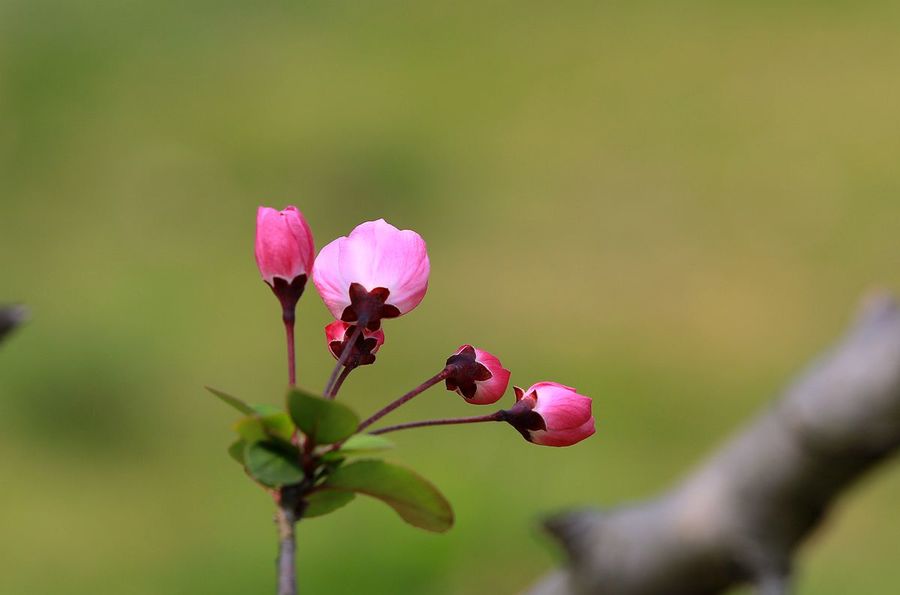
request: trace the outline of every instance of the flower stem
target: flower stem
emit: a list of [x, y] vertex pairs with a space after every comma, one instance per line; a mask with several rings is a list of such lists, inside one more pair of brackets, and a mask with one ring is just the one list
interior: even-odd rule
[[501, 410], [489, 415], [470, 417], [429, 420], [399, 424], [379, 429], [368, 433], [375, 435], [383, 434], [400, 430], [422, 427], [445, 425], [454, 425], [476, 423], [498, 421], [504, 421], [504, 411]]
[[324, 390], [323, 394], [327, 396], [331, 394], [339, 374], [344, 367], [365, 325], [365, 321], [358, 320], [354, 330], [344, 348], [331, 374]]
[[357, 428], [357, 432], [360, 432], [381, 418], [410, 400], [419, 394], [438, 383], [447, 378], [451, 372], [451, 368], [447, 366], [439, 373], [386, 406], [361, 423]]
[[355, 367], [351, 366], [345, 366], [338, 377], [333, 386], [329, 394], [327, 395], [329, 399], [334, 399], [337, 395], [343, 383]]
[[294, 331], [295, 323], [293, 311], [284, 310], [283, 320], [287, 342], [289, 385], [296, 386], [296, 368], [295, 345]]
[[276, 515], [279, 537], [279, 550], [277, 563], [278, 579], [278, 595], [297, 595], [295, 559], [296, 555], [295, 528], [297, 518], [289, 506], [279, 506]]

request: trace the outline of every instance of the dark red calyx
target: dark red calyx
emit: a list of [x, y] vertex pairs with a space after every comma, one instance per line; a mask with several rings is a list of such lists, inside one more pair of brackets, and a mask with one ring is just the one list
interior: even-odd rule
[[296, 305], [303, 293], [308, 279], [306, 275], [299, 275], [289, 282], [281, 277], [275, 277], [272, 284], [269, 285], [273, 292], [279, 300], [282, 306], [283, 312], [283, 316], [286, 321], [293, 321]]
[[476, 381], [485, 381], [492, 378], [492, 373], [482, 364], [476, 360], [476, 353], [473, 347], [467, 345], [461, 352], [450, 357], [446, 362], [446, 367], [448, 374], [445, 383], [448, 390], [454, 391], [458, 389], [465, 398], [470, 399], [475, 396], [477, 388]]
[[546, 424], [542, 416], [532, 409], [533, 405], [525, 401], [519, 401], [511, 408], [500, 412], [502, 420], [507, 422], [517, 430], [526, 440], [531, 441], [530, 431], [537, 431], [546, 430]]
[[[373, 337], [366, 338], [363, 333], [360, 333], [351, 350], [348, 358], [344, 367], [357, 367], [361, 365], [368, 365], [375, 362], [376, 357], [373, 351], [377, 346], [377, 340]], [[329, 348], [334, 356], [339, 359], [355, 331], [357, 326], [349, 326], [345, 331], [343, 340], [329, 342]]]
[[359, 283], [352, 283], [349, 289], [351, 304], [344, 309], [341, 318], [344, 322], [353, 323], [358, 322], [363, 323], [368, 330], [373, 331], [380, 329], [382, 319], [397, 318], [400, 314], [399, 308], [385, 303], [390, 293], [388, 289], [381, 287], [368, 291]]

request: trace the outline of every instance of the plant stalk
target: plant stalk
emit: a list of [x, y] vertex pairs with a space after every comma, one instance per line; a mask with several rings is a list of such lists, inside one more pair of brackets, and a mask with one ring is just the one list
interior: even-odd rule
[[278, 595], [297, 595], [296, 570], [296, 551], [295, 532], [296, 520], [295, 513], [287, 506], [278, 505], [276, 516], [279, 538], [279, 546], [277, 563], [278, 583]]
[[439, 373], [386, 406], [361, 423], [357, 428], [357, 432], [360, 432], [378, 420], [424, 391], [447, 378], [452, 370], [450, 366], [447, 366]]
[[295, 344], [294, 330], [295, 326], [295, 319], [293, 311], [285, 310], [283, 314], [283, 321], [285, 329], [287, 344], [288, 370], [289, 380], [290, 386], [296, 386], [296, 367]]
[[342, 385], [346, 379], [349, 375], [355, 368], [354, 366], [345, 366], [336, 380], [330, 392], [327, 396], [328, 398], [333, 399], [336, 397]]
[[386, 427], [370, 432], [369, 433], [373, 435], [377, 435], [402, 430], [421, 427], [447, 425], [453, 425], [500, 421], [504, 421], [505, 417], [505, 412], [501, 410], [492, 414], [472, 417], [439, 419], [404, 423]]
[[357, 322], [350, 339], [345, 346], [330, 376], [323, 393], [326, 396], [331, 395], [335, 384], [341, 371], [345, 366], [355, 344], [362, 332], [365, 322], [361, 320]]

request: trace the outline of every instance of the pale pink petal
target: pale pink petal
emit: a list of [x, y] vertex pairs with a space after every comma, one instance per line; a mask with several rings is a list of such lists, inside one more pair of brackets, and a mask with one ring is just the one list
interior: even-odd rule
[[363, 333], [365, 338], [375, 338], [376, 344], [372, 351], [373, 354], [377, 352], [384, 343], [385, 341], [385, 334], [382, 328], [378, 330], [373, 332], [368, 330], [369, 329], [364, 329]]
[[[339, 358], [341, 348], [340, 344], [347, 338], [347, 331], [354, 325], [338, 320], [328, 324], [325, 328], [326, 344], [334, 357]], [[375, 339], [375, 346], [367, 353], [376, 354], [385, 341], [385, 334], [382, 329], [375, 331], [370, 331], [364, 328], [362, 336], [366, 339]]]
[[[348, 329], [354, 325], [338, 320], [328, 324], [325, 328], [326, 342], [329, 344], [336, 341], [343, 342], [346, 337]], [[367, 329], [363, 329], [363, 337], [366, 339], [374, 338], [376, 342], [375, 346], [371, 353], [375, 353], [385, 341], [385, 334], [383, 330], [371, 331]]]
[[503, 368], [498, 358], [486, 351], [475, 348], [476, 356], [476, 360], [487, 368], [492, 374], [491, 378], [485, 381], [476, 381], [477, 390], [474, 398], [467, 401], [474, 404], [491, 404], [497, 402], [505, 393], [508, 387], [511, 374], [509, 370]]
[[532, 385], [526, 392], [529, 393], [540, 388], [544, 388], [545, 387], [555, 389], [566, 389], [564, 390], [577, 393], [577, 389], [560, 383], [549, 381], [542, 381]]
[[386, 304], [395, 306], [403, 315], [419, 305], [426, 292], [430, 266], [424, 241], [418, 234], [410, 230], [400, 230], [381, 219], [360, 224], [346, 237], [339, 238], [323, 248], [316, 260], [313, 279], [319, 292], [329, 309], [336, 318], [340, 318], [345, 308], [350, 305], [349, 290], [351, 284], [358, 283], [368, 291], [381, 287], [390, 291]]
[[284, 212], [294, 214], [286, 218], [288, 225], [300, 249], [300, 259], [305, 269], [307, 274], [312, 273], [315, 259], [315, 250], [312, 233], [308, 223], [299, 210], [294, 206], [291, 205], [285, 208]]
[[313, 280], [319, 294], [334, 317], [339, 319], [346, 307], [350, 305], [349, 290], [350, 282], [345, 280], [340, 272], [340, 259], [341, 243], [346, 238], [339, 238], [324, 246], [320, 251], [315, 261], [313, 272]]
[[536, 403], [534, 409], [543, 418], [548, 430], [555, 430], [568, 429], [582, 425], [591, 415], [591, 398], [576, 393], [575, 389], [554, 383], [540, 383], [530, 388], [528, 393], [536, 397]]
[[416, 232], [409, 230], [399, 230], [382, 219], [366, 222], [356, 227], [340, 246], [339, 266], [341, 278], [348, 284], [357, 282], [370, 291], [380, 286], [390, 291], [387, 303], [396, 306], [403, 315], [416, 307], [425, 295], [430, 268], [425, 242]]
[[547, 431], [533, 431], [529, 432], [531, 439], [535, 444], [556, 447], [561, 447], [570, 446], [575, 444], [594, 434], [596, 430], [594, 418], [592, 417], [587, 421], [577, 427], [563, 430]]
[[328, 324], [325, 328], [326, 342], [329, 344], [333, 342], [343, 342], [346, 333], [346, 329], [350, 326], [346, 323], [338, 320]]

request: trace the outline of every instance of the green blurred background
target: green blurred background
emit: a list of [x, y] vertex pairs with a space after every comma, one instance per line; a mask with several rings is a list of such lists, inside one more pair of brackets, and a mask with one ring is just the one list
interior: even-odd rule
[[[611, 505], [648, 496], [672, 483], [765, 403], [814, 355], [841, 333], [862, 293], [875, 285], [900, 290], [900, 5], [894, 2], [223, 2], [3, 0], [0, 6], [0, 301], [22, 301], [32, 308], [32, 322], [0, 348], [0, 594], [240, 594], [274, 592], [272, 504], [225, 455], [233, 414], [201, 389], [209, 383], [254, 401], [279, 403], [286, 378], [277, 302], [259, 279], [252, 256], [255, 207], [295, 203], [306, 213], [320, 245], [377, 216], [420, 232], [429, 243], [433, 270], [429, 294], [416, 312], [387, 325], [387, 342], [374, 366], [352, 375], [341, 397], [365, 414], [437, 371], [451, 350], [468, 341], [497, 353], [522, 386], [545, 378], [566, 382], [595, 397], [598, 436], [569, 450], [530, 447], [508, 428], [489, 426], [407, 432], [392, 458], [424, 471], [456, 505], [457, 527], [440, 537], [408, 528], [383, 504], [361, 498], [339, 514], [300, 525], [301, 592], [453, 595], [519, 591], [555, 565], [559, 554], [535, 527], [541, 514], [578, 504]], [[889, 462], [847, 498], [802, 557], [800, 594], [888, 593], [899, 587], [900, 467]], [[299, 305], [300, 383], [318, 389], [333, 364], [322, 340], [327, 311], [312, 290]], [[397, 421], [474, 412], [447, 392], [434, 389], [396, 414]]]

